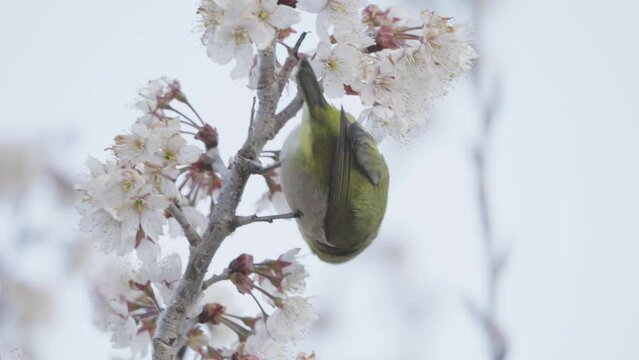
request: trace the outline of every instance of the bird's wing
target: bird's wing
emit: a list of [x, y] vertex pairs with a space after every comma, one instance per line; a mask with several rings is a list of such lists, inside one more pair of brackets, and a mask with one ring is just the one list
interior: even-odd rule
[[382, 156], [378, 150], [376, 142], [372, 136], [362, 128], [360, 124], [355, 121], [348, 126], [347, 134], [350, 145], [355, 155], [356, 160], [361, 169], [371, 183], [376, 186], [379, 185], [380, 179], [386, 166]]
[[[348, 198], [350, 184], [351, 170], [351, 164], [354, 159], [354, 155], [348, 139], [348, 129], [349, 123], [342, 107], [340, 118], [339, 133], [336, 145], [329, 181], [329, 189], [327, 214], [334, 215], [341, 211], [345, 211]], [[327, 219], [334, 217], [335, 216], [328, 216]]]
[[[379, 153], [374, 139], [356, 122], [349, 122], [342, 108], [340, 118], [339, 133], [335, 149], [329, 181], [328, 205], [325, 221], [326, 237], [328, 242], [335, 246], [342, 246], [347, 245], [343, 241], [351, 241], [339, 235], [345, 230], [345, 226], [355, 220], [352, 211], [352, 207], [349, 203], [352, 182], [362, 175], [354, 173], [358, 171], [375, 186], [379, 184], [385, 164], [383, 158]], [[366, 181], [362, 177], [360, 181]]]

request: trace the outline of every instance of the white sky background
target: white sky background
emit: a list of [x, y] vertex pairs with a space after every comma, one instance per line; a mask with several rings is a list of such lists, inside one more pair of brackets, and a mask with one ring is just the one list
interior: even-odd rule
[[[500, 298], [500, 317], [511, 339], [512, 360], [552, 359], [639, 359], [639, 283], [635, 280], [639, 270], [639, 189], [639, 128], [636, 111], [639, 55], [635, 17], [638, 7], [630, 1], [501, 1], [488, 10], [485, 57], [503, 74], [503, 97], [489, 159], [489, 182], [498, 239], [512, 248]], [[466, 312], [464, 298], [483, 296], [481, 247], [474, 199], [474, 181], [469, 154], [476, 126], [475, 107], [468, 81], [463, 79], [440, 105], [429, 129], [409, 145], [383, 144], [392, 175], [388, 213], [380, 237], [365, 254], [344, 266], [329, 266], [308, 255], [310, 278], [309, 293], [313, 294], [323, 319], [304, 349], [316, 349], [320, 359], [395, 359], [408, 356], [433, 359], [484, 359], [486, 350], [481, 333]], [[229, 67], [218, 67], [207, 58], [196, 31], [195, 2], [159, 0], [57, 1], [32, 0], [0, 2], [0, 101], [4, 116], [0, 123], [0, 143], [38, 140], [72, 176], [84, 171], [82, 164], [88, 153], [102, 158], [114, 135], [128, 129], [137, 114], [130, 108], [138, 88], [148, 80], [164, 74], [180, 79], [189, 99], [220, 132], [223, 157], [231, 156], [245, 138], [252, 95], [242, 82], [229, 79]], [[70, 285], [55, 299], [62, 310], [57, 316], [71, 316], [42, 331], [37, 359], [84, 358], [107, 359], [107, 341], [88, 325], [89, 308], [80, 285]], [[224, 243], [212, 268], [217, 271], [238, 253], [249, 251], [259, 258], [277, 255], [296, 245], [308, 252], [291, 221], [242, 229]], [[260, 178], [253, 180], [240, 210], [247, 214], [263, 190]], [[13, 251], [6, 246], [9, 220], [0, 221], [0, 247], [5, 254]], [[468, 13], [438, 5], [435, 9], [464, 20]], [[33, 257], [23, 260], [35, 268], [42, 264]], [[346, 107], [357, 111], [351, 100]]]

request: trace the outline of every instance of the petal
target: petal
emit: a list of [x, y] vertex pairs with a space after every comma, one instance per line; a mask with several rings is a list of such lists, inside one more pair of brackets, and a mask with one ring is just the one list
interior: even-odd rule
[[280, 29], [284, 29], [289, 27], [294, 24], [300, 22], [300, 16], [299, 12], [292, 8], [288, 6], [282, 5], [278, 5], [275, 9], [271, 14], [269, 18], [269, 23], [274, 26]]
[[182, 270], [181, 263], [181, 257], [176, 253], [175, 253], [163, 258], [160, 262], [161, 274], [162, 280], [163, 280], [169, 283], [172, 283], [180, 279]]
[[171, 151], [177, 155], [181, 150], [181, 148], [185, 146], [188, 142], [182, 136], [178, 134], [175, 134], [169, 138], [165, 145], [165, 149]]
[[165, 218], [161, 212], [148, 210], [143, 212], [140, 216], [140, 223], [145, 234], [153, 240], [157, 240], [160, 234], [162, 234], [162, 226], [164, 222]]
[[299, 0], [296, 6], [301, 10], [308, 12], [314, 13], [318, 13], [326, 8], [329, 0]]
[[120, 222], [113, 218], [110, 214], [103, 210], [98, 210], [83, 217], [80, 222], [80, 229], [86, 232], [89, 232], [97, 243], [101, 252], [108, 253], [114, 251], [120, 239]]
[[344, 91], [343, 82], [335, 72], [329, 72], [324, 75], [322, 84], [323, 84], [326, 96], [330, 98], [335, 98], [344, 96]]
[[104, 174], [106, 171], [105, 165], [100, 161], [94, 157], [89, 155], [86, 160], [85, 163], [90, 172], [93, 177]]
[[231, 73], [231, 77], [234, 79], [242, 78], [248, 76], [248, 75], [253, 64], [253, 52], [251, 44], [246, 44], [236, 50], [236, 64], [234, 68]]
[[257, 45], [259, 49], [264, 49], [271, 45], [276, 35], [276, 31], [271, 26], [266, 23], [260, 21], [256, 21], [250, 24], [246, 29], [252, 42], [253, 42]]
[[209, 42], [207, 45], [207, 53], [211, 60], [221, 65], [226, 64], [233, 59], [233, 45], [230, 43]]
[[179, 192], [175, 183], [175, 182], [170, 180], [160, 174], [157, 188], [161, 194], [171, 199], [175, 199], [179, 197]]
[[333, 50], [333, 54], [341, 60], [353, 64], [357, 62], [358, 51], [353, 47], [348, 45], [342, 44], [337, 44]]
[[272, 197], [271, 201], [276, 212], [276, 213], [281, 214], [291, 212], [291, 210], [283, 192], [279, 191], [272, 196]]
[[137, 256], [143, 263], [150, 262], [155, 262], [159, 258], [161, 251], [158, 243], [150, 241], [147, 239], [145, 239], [137, 246], [136, 250]]
[[194, 207], [188, 206], [182, 206], [182, 210], [185, 216], [191, 225], [197, 228], [201, 229], [207, 226], [208, 222], [207, 217]]
[[150, 195], [145, 198], [145, 200], [146, 204], [149, 209], [154, 210], [164, 210], [168, 208], [169, 204], [169, 202], [165, 196], [159, 195]]
[[328, 11], [323, 10], [317, 15], [316, 22], [316, 28], [319, 38], [323, 41], [330, 41], [330, 37], [328, 32], [330, 25], [330, 19]]
[[135, 238], [136, 235], [140, 227], [140, 216], [132, 209], [128, 209], [123, 212], [121, 218], [122, 218], [121, 229], [121, 237], [123, 242]]
[[184, 233], [182, 228], [179, 224], [176, 219], [172, 217], [168, 219], [168, 226], [169, 226], [168, 230], [168, 234], [171, 238], [175, 238], [179, 237], [184, 236]]
[[331, 54], [332, 50], [332, 48], [331, 44], [327, 41], [320, 41], [317, 47], [316, 54], [316, 58], [320, 60], [327, 60]]

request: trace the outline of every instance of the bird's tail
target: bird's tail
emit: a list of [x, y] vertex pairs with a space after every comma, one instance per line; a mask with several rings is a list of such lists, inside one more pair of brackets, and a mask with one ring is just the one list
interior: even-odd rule
[[304, 99], [308, 106], [326, 107], [327, 103], [323, 95], [323, 91], [309, 62], [305, 59], [303, 59], [300, 64], [297, 74], [297, 79], [299, 88], [303, 95]]

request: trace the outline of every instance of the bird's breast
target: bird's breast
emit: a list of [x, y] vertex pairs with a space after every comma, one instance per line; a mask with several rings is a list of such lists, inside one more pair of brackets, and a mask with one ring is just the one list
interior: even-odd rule
[[324, 225], [327, 208], [328, 196], [328, 189], [326, 185], [322, 184], [312, 172], [310, 164], [313, 160], [312, 155], [305, 151], [302, 126], [298, 126], [287, 138], [282, 148], [282, 165], [280, 174], [283, 191], [288, 203], [292, 210], [300, 211], [302, 215], [297, 221], [300, 231], [307, 242], [317, 241], [327, 244], [324, 229]]

